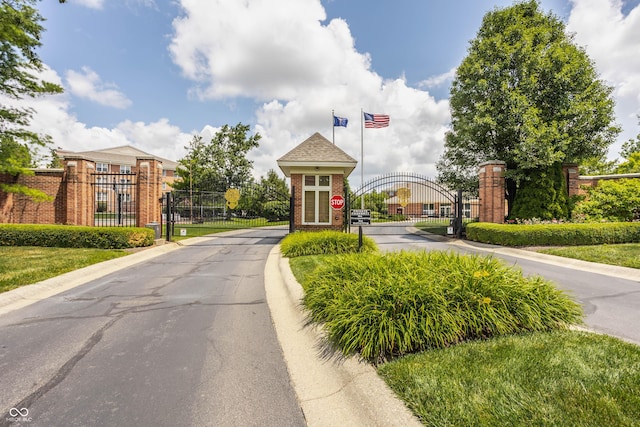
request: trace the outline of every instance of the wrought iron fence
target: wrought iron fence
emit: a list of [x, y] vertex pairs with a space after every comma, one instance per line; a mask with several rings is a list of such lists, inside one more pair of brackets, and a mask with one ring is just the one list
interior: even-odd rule
[[136, 202], [135, 197], [136, 177], [136, 173], [96, 173], [92, 175], [92, 185], [94, 198], [94, 222], [96, 226], [125, 227], [132, 227], [136, 226]]
[[251, 185], [241, 188], [229, 188], [225, 192], [203, 191], [175, 190], [167, 195], [163, 202], [162, 221], [170, 231], [169, 235], [178, 235], [181, 231], [187, 233], [190, 228], [210, 229], [213, 231], [259, 227], [273, 225], [288, 225], [290, 220], [290, 195], [272, 189], [257, 185]]
[[351, 209], [364, 209], [370, 212], [371, 222], [390, 227], [407, 225], [402, 223], [413, 223], [426, 222], [453, 226], [456, 232], [462, 229], [462, 223], [475, 220], [479, 214], [479, 201], [477, 196], [450, 189], [436, 181], [418, 174], [398, 172], [377, 177], [365, 183], [355, 191], [348, 195], [345, 223], [348, 227], [351, 222], [349, 217]]

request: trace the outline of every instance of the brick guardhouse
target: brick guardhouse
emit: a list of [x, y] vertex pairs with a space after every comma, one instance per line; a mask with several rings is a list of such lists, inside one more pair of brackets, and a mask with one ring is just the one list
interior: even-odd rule
[[278, 165], [290, 181], [294, 207], [294, 230], [312, 231], [327, 230], [342, 230], [344, 222], [344, 204], [341, 208], [331, 204], [332, 198], [345, 198], [344, 189], [344, 181], [356, 167], [357, 161], [317, 132], [276, 161]]

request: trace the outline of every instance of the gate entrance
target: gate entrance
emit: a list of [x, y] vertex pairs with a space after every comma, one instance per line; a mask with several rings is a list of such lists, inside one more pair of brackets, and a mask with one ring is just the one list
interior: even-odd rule
[[94, 201], [94, 226], [120, 227], [136, 227], [136, 173], [99, 173], [92, 174], [92, 182]]
[[178, 235], [200, 235], [232, 230], [270, 226], [288, 226], [292, 224], [291, 217], [293, 213], [291, 195], [282, 191], [257, 184], [253, 184], [240, 188], [229, 188], [225, 192], [207, 191], [174, 190], [163, 197], [162, 222], [168, 237]]
[[479, 212], [479, 199], [461, 191], [452, 190], [429, 178], [415, 173], [393, 173], [377, 177], [367, 182], [355, 191], [349, 194], [345, 211], [345, 223], [349, 232], [351, 225], [359, 223], [351, 218], [352, 210], [357, 210], [357, 214], [362, 214], [362, 209], [370, 212], [370, 226], [363, 225], [365, 234], [394, 234], [393, 228], [411, 226], [428, 229], [441, 228], [447, 234], [462, 237], [463, 223], [477, 219]]

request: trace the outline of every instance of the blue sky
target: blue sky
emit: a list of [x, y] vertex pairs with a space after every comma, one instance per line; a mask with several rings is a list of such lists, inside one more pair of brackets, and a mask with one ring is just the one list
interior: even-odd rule
[[[464, 58], [470, 40], [475, 37], [485, 12], [514, 3], [506, 0], [383, 0], [376, 2], [357, 0], [68, 0], [67, 4], [44, 0], [38, 4], [46, 21], [40, 56], [48, 68], [44, 76], [65, 86], [65, 94], [29, 102], [38, 111], [32, 126], [51, 135], [56, 146], [79, 151], [129, 144], [156, 155], [176, 160], [185, 155], [184, 147], [196, 132], [209, 136], [224, 124], [246, 123], [263, 136], [260, 148], [249, 153], [258, 177], [277, 167], [275, 160], [316, 131], [332, 139], [331, 111], [350, 120], [349, 127], [336, 129], [336, 144], [360, 161], [360, 111], [391, 115], [391, 127], [365, 131], [364, 170], [366, 180], [378, 174], [395, 171], [412, 171], [435, 177], [435, 163], [441, 155], [450, 118], [448, 106], [449, 87], [455, 68]], [[640, 110], [640, 0], [541, 0], [541, 8], [560, 17], [596, 64], [602, 78], [614, 87], [618, 119], [624, 130], [618, 143], [611, 147], [610, 158], [617, 158], [620, 143], [640, 133], [636, 117]], [[360, 185], [360, 165], [351, 177], [352, 186]]]

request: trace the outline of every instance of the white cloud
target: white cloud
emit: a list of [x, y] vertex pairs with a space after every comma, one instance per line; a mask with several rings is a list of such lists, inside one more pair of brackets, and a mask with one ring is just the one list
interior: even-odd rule
[[105, 2], [105, 0], [71, 0], [72, 3], [76, 3], [82, 6], [83, 6], [94, 9], [102, 9]]
[[[133, 122], [128, 120], [118, 124], [115, 128], [90, 127], [79, 121], [70, 111], [70, 105], [69, 94], [59, 94], [18, 101], [10, 100], [0, 96], [0, 101], [17, 106], [27, 106], [33, 108], [35, 112], [30, 127], [33, 131], [51, 136], [53, 140], [53, 147], [59, 147], [73, 151], [83, 151], [107, 148], [124, 145], [131, 145], [155, 155], [172, 160], [177, 160], [183, 157], [186, 152], [184, 148], [193, 135], [181, 131], [177, 126], [170, 124], [168, 119], [162, 118], [153, 123]], [[62, 80], [58, 74], [49, 68], [45, 68], [39, 77], [53, 83], [62, 84]]]
[[[621, 0], [572, 0], [573, 8], [566, 28], [575, 34], [575, 40], [579, 45], [584, 46], [588, 54], [594, 61], [603, 79], [615, 88], [613, 94], [617, 101], [616, 110], [618, 120], [623, 128], [622, 141], [633, 137], [640, 132], [637, 116], [640, 112], [640, 5], [635, 6], [625, 17], [622, 12], [623, 4]], [[611, 147], [610, 158], [618, 158], [621, 143], [617, 143]]]
[[[441, 152], [449, 114], [447, 101], [437, 102], [428, 92], [408, 87], [403, 79], [385, 81], [372, 70], [369, 54], [356, 51], [348, 24], [340, 18], [326, 22], [326, 14], [319, 0], [252, 0], [240, 2], [219, 0], [196, 2], [182, 0], [183, 16], [173, 22], [175, 32], [170, 48], [173, 59], [186, 76], [198, 85], [197, 92], [201, 98], [217, 99], [241, 96], [264, 101], [257, 113], [257, 131], [263, 136], [259, 148], [250, 154], [257, 175], [264, 175], [268, 169], [278, 169], [275, 160], [317, 131], [331, 140], [333, 133], [331, 111], [350, 120], [348, 128], [335, 128], [335, 143], [359, 161], [361, 143], [360, 120], [361, 108], [368, 112], [391, 115], [390, 128], [364, 131], [366, 179], [391, 170], [416, 170], [428, 175], [435, 175], [434, 164]], [[360, 172], [358, 168], [351, 181], [360, 183]]]
[[426, 89], [439, 87], [445, 84], [449, 85], [453, 80], [455, 76], [457, 68], [453, 68], [447, 72], [440, 75], [430, 77], [420, 82], [419, 82], [418, 86], [422, 88], [426, 88]]
[[66, 82], [70, 93], [78, 97], [90, 100], [106, 106], [122, 109], [129, 107], [132, 103], [123, 93], [119, 91], [114, 83], [104, 83], [98, 74], [90, 68], [85, 66], [81, 72], [70, 70], [66, 72]]

